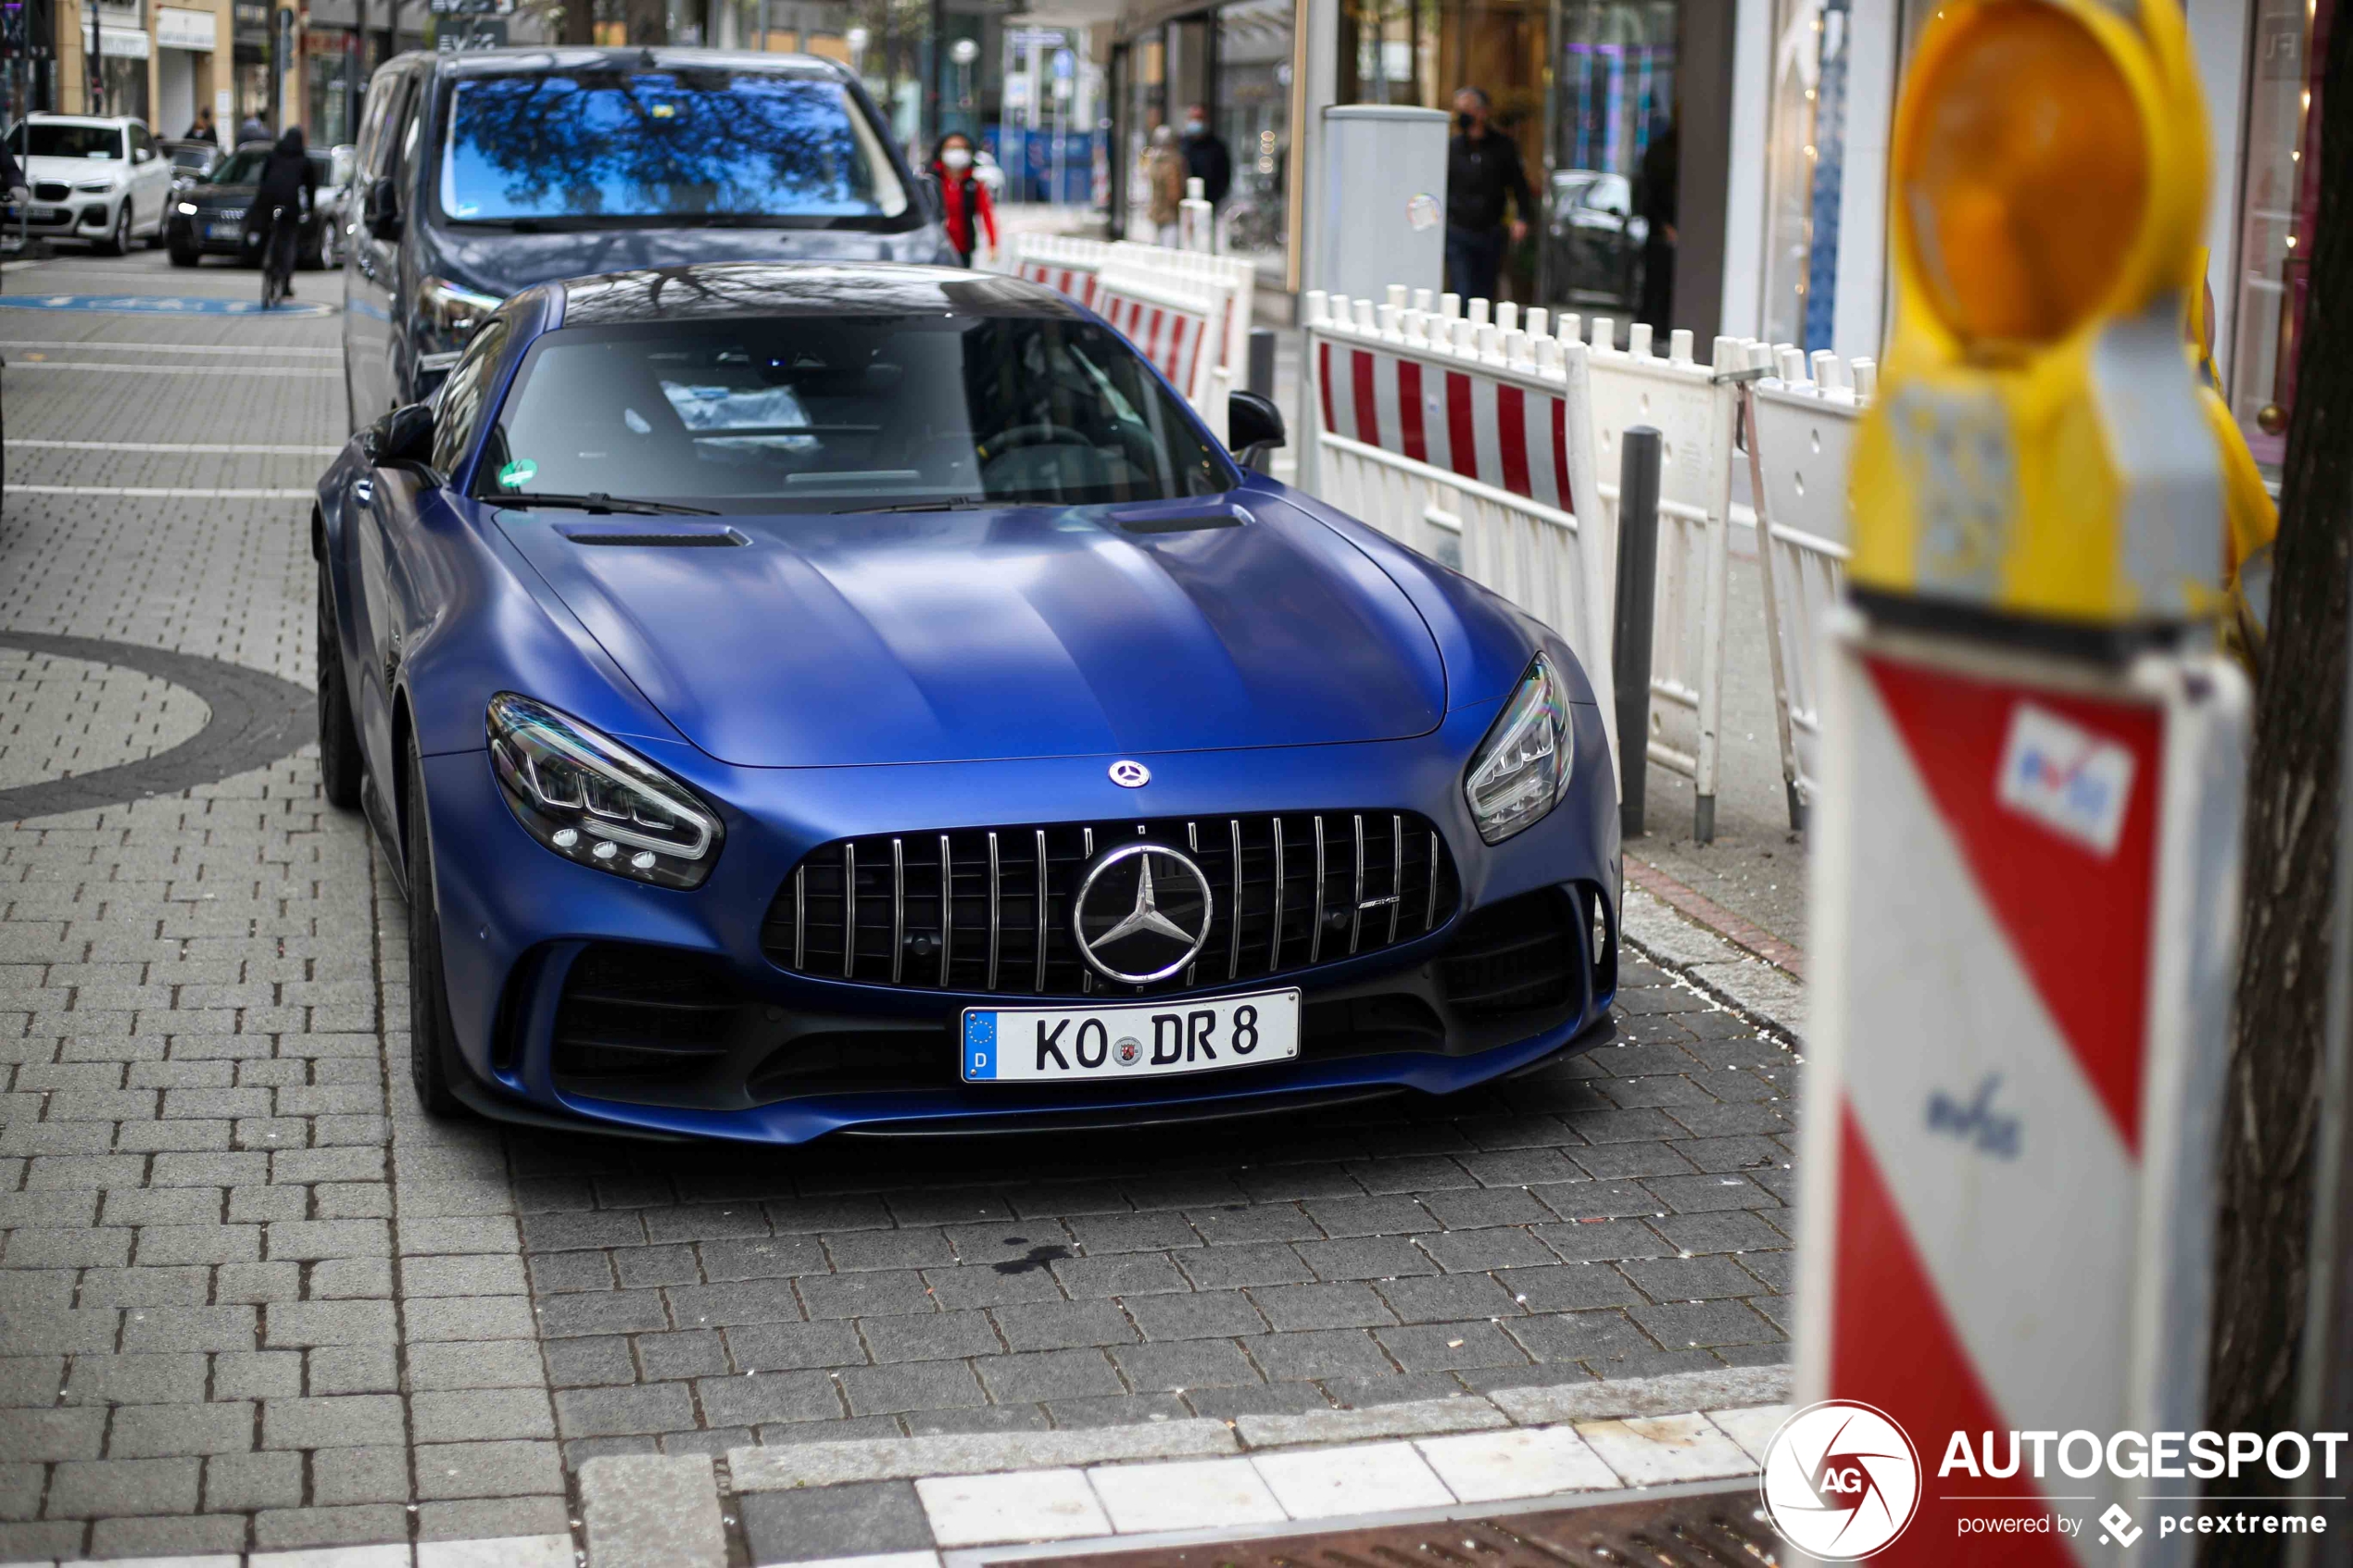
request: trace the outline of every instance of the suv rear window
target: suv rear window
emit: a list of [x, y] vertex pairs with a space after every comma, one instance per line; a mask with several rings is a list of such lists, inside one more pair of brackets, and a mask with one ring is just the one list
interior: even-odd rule
[[759, 71], [672, 69], [628, 71], [614, 69], [460, 78], [452, 88], [437, 185], [442, 214], [458, 222], [551, 222], [576, 227], [738, 221], [800, 227], [900, 228], [909, 210], [909, 196], [875, 128], [843, 84], [832, 80]]

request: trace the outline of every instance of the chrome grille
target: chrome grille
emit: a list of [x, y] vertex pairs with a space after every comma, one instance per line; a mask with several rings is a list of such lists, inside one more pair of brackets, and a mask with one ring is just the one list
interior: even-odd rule
[[[1412, 812], [1367, 809], [921, 831], [838, 840], [812, 851], [778, 890], [761, 929], [763, 952], [780, 967], [815, 977], [947, 991], [1049, 996], [1161, 994], [1276, 976], [1413, 940], [1443, 926], [1459, 904], [1459, 885], [1443, 841], [1428, 820]], [[1135, 838], [1182, 849], [1203, 870], [1214, 893], [1214, 913], [1201, 954], [1186, 972], [1151, 986], [1114, 985], [1086, 967], [1071, 935], [1071, 902], [1097, 852]]]

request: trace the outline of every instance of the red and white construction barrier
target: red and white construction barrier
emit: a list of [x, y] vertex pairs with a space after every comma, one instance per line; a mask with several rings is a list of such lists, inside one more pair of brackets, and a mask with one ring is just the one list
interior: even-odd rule
[[1750, 344], [1751, 367], [1778, 372], [1754, 383], [1750, 439], [1759, 562], [1776, 706], [1777, 737], [1794, 826], [1818, 792], [1822, 633], [1843, 596], [1851, 535], [1851, 504], [1846, 478], [1856, 432], [1875, 388], [1876, 368], [1870, 359], [1856, 359], [1851, 370], [1827, 350], [1807, 357], [1791, 346], [1771, 350]]
[[[1650, 327], [1637, 323], [1627, 329], [1628, 347], [1616, 348], [1615, 322], [1600, 317], [1591, 322], [1591, 373], [1602, 500], [1615, 524], [1620, 461], [1618, 437], [1626, 428], [1645, 423], [1662, 432], [1657, 584], [1653, 651], [1653, 732], [1646, 739], [1648, 759], [1694, 780], [1698, 839], [1712, 839], [1717, 784], [1726, 617], [1734, 395], [1731, 385], [1716, 378], [1746, 363], [1746, 346], [1730, 337], [1716, 339], [1712, 364], [1695, 361], [1690, 332], [1674, 332], [1666, 357], [1655, 355]], [[1563, 334], [1575, 336], [1578, 319], [1570, 315], [1559, 323]]]
[[1096, 277], [1114, 248], [1109, 242], [1073, 236], [1026, 233], [1015, 236], [1013, 271], [1016, 276], [1049, 286], [1092, 308], [1095, 304]]
[[1133, 269], [1114, 259], [1106, 263], [1096, 278], [1096, 308], [1109, 323], [1125, 334], [1194, 407], [1222, 441], [1225, 433], [1229, 374], [1219, 361], [1217, 332], [1230, 311], [1230, 291], [1210, 280], [1172, 278], [1167, 273]]
[[[1896, 1414], [1931, 1469], [1899, 1561], [1959, 1566], [1997, 1560], [1985, 1540], [1958, 1529], [1960, 1514], [2019, 1513], [1961, 1498], [2015, 1493], [2087, 1522], [2114, 1501], [2153, 1525], [2142, 1496], [2190, 1488], [2046, 1465], [1984, 1480], [1934, 1474], [1956, 1432], [2008, 1460], [2007, 1433], [2182, 1432], [2201, 1426], [2215, 1114], [2221, 1105], [2236, 909], [2247, 687], [2234, 666], [2210, 655], [2148, 654], [2115, 668], [1863, 626], [1842, 609], [1826, 649], [1821, 812], [1815, 832], [1807, 1116], [1804, 1132], [1798, 1400], [1858, 1399]], [[1997, 1559], [2010, 1564], [2113, 1561], [2095, 1523], [2070, 1544], [2055, 1533], [2006, 1536]], [[2182, 1561], [2154, 1527], [2134, 1560]]]
[[1600, 697], [1616, 758], [1610, 651], [1615, 581], [1615, 530], [1605, 525], [1594, 469], [1585, 352], [1581, 344], [1445, 317], [1395, 287], [1382, 305], [1310, 291], [1303, 301], [1307, 387], [1300, 483], [1313, 494], [1502, 594], [1560, 633], [1575, 651]]

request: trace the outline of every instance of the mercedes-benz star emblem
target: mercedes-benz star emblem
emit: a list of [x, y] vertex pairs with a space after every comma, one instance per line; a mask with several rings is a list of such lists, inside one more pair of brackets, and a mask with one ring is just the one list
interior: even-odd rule
[[1126, 788], [1140, 788], [1151, 781], [1151, 771], [1142, 763], [1130, 759], [1120, 759], [1109, 767], [1109, 776], [1114, 783]]
[[1176, 974], [1196, 958], [1206, 941], [1214, 904], [1207, 875], [1187, 855], [1155, 843], [1138, 841], [1120, 845], [1101, 857], [1088, 871], [1074, 902], [1073, 932], [1081, 954], [1097, 972], [1117, 983], [1141, 985]]

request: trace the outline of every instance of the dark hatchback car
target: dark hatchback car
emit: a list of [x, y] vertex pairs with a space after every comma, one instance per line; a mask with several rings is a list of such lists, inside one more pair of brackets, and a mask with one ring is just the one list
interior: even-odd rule
[[[173, 266], [195, 267], [204, 255], [230, 256], [258, 265], [260, 255], [258, 232], [248, 230], [246, 221], [271, 147], [267, 143], [244, 144], [193, 186], [175, 194], [165, 229], [167, 249]], [[314, 268], [321, 266], [324, 200], [320, 200], [303, 220], [297, 257], [300, 267]], [[308, 154], [322, 199], [333, 181], [330, 152], [322, 149]]]
[[430, 395], [455, 362], [474, 325], [510, 295], [547, 280], [700, 262], [806, 260], [937, 262], [952, 260], [930, 194], [899, 152], [863, 88], [848, 69], [814, 56], [660, 48], [541, 48], [406, 55], [379, 69], [371, 85], [359, 145], [357, 211], [345, 264], [345, 363], [352, 429]]

